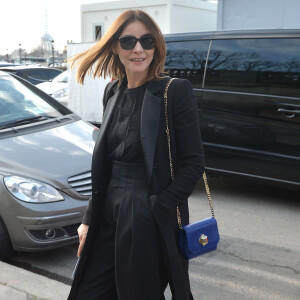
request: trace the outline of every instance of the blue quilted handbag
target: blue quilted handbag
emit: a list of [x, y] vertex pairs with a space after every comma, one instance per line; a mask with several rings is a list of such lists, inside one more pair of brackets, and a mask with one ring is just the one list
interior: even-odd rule
[[218, 231], [217, 222], [214, 217], [210, 217], [188, 225], [182, 226], [182, 229], [179, 229], [179, 248], [183, 256], [188, 260], [198, 256], [217, 249], [217, 245], [219, 241], [219, 235]]
[[[198, 256], [217, 249], [217, 246], [220, 239], [218, 229], [217, 222], [214, 216], [214, 210], [212, 201], [205, 171], [203, 174], [203, 178], [208, 199], [211, 211], [212, 217], [204, 219], [194, 223], [182, 226], [179, 208], [177, 206], [177, 217], [179, 229], [179, 233], [178, 240], [179, 248], [183, 256], [188, 260], [194, 258]], [[174, 174], [172, 161], [171, 148], [171, 141], [169, 131], [168, 123], [167, 100], [167, 94], [169, 86], [174, 78], [171, 78], [168, 82], [165, 89], [164, 98], [165, 109], [166, 123], [166, 129], [169, 152], [170, 167], [171, 179], [174, 180]]]

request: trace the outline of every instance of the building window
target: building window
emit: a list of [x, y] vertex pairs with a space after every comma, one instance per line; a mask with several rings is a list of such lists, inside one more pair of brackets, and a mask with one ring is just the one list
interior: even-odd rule
[[98, 41], [102, 36], [102, 26], [100, 25], [96, 25], [95, 28], [95, 40]]

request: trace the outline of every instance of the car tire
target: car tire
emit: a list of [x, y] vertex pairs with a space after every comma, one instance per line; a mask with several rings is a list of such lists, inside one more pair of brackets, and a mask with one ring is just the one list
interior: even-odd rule
[[0, 260], [2, 260], [10, 257], [13, 253], [13, 249], [11, 241], [6, 227], [3, 221], [0, 216]]

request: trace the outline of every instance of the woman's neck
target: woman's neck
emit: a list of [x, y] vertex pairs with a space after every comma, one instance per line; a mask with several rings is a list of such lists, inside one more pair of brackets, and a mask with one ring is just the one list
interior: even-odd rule
[[138, 87], [138, 86], [142, 85], [142, 84], [145, 80], [147, 76], [147, 74], [144, 75], [144, 74], [135, 73], [134, 75], [128, 74], [127, 75], [127, 86], [129, 89]]

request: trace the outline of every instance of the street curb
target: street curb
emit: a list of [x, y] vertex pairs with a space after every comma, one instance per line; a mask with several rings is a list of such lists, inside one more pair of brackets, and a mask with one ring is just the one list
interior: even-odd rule
[[[8, 264], [0, 261], [0, 299], [3, 299], [7, 300], [12, 299], [16, 299], [14, 295], [19, 295], [17, 299], [44, 300], [63, 300], [67, 299], [70, 290], [70, 286], [65, 284], [48, 278]], [[21, 297], [22, 294], [25, 297]]]

